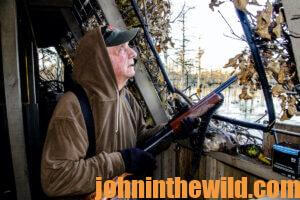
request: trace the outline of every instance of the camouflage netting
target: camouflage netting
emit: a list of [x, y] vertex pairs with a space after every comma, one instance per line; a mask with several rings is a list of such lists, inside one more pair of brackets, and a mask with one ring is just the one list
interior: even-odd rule
[[[280, 120], [285, 120], [289, 119], [296, 114], [298, 101], [292, 94], [295, 89], [295, 85], [300, 83], [297, 77], [296, 67], [293, 55], [290, 39], [291, 36], [288, 30], [286, 22], [283, 15], [283, 6], [279, 3], [275, 3], [271, 4], [268, 0], [265, 5], [259, 5], [256, 0], [233, 0], [235, 7], [248, 13], [255, 35], [255, 39], [260, 51], [260, 52], [268, 80], [272, 87], [272, 93], [273, 97], [280, 99], [282, 112]], [[224, 67], [225, 68], [229, 67], [234, 69], [232, 73], [238, 73], [239, 83], [242, 87], [242, 92], [239, 97], [241, 99], [248, 100], [253, 98], [258, 89], [262, 89], [258, 79], [258, 75], [254, 68], [254, 62], [249, 49], [246, 50], [230, 59]], [[248, 4], [265, 8], [256, 13], [256, 15], [251, 14], [247, 9]], [[211, 7], [222, 5], [220, 4], [225, 1], [212, 0]]]

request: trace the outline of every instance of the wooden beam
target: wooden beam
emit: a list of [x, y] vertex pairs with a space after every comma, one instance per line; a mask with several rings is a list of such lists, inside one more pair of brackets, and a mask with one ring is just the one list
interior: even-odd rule
[[17, 198], [19, 200], [23, 199], [26, 200], [30, 200], [31, 196], [29, 184], [28, 172], [25, 148], [25, 143], [23, 126], [22, 105], [21, 98], [20, 77], [19, 72], [18, 41], [16, 1], [14, 0], [0, 0], [0, 6], [1, 42], [2, 54], [3, 68], [4, 80], [5, 96], [7, 115], [9, 135], [15, 182], [16, 186]]
[[282, 0], [282, 3], [284, 8], [286, 20], [288, 25], [288, 29], [293, 36], [290, 37], [291, 39], [293, 51], [297, 68], [298, 78], [300, 81], [300, 1], [298, 0]]
[[100, 6], [102, 11], [103, 11], [106, 21], [111, 25], [118, 27], [126, 28], [126, 26], [122, 17], [118, 9], [114, 0], [97, 0], [97, 1]]
[[56, 7], [60, 8], [65, 7], [72, 8], [73, 4], [73, 0], [29, 0], [29, 5], [32, 6], [50, 7]]
[[156, 124], [158, 124], [168, 122], [168, 119], [165, 112], [162, 107], [161, 102], [156, 92], [152, 82], [151, 83], [150, 78], [151, 77], [147, 76], [147, 72], [141, 63], [138, 61], [135, 68], [136, 73], [135, 78], [135, 80], [146, 102], [149, 109], [149, 111], [153, 117]]

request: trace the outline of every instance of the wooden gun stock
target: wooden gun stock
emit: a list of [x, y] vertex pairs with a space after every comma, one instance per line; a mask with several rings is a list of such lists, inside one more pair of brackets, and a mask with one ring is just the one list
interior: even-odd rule
[[189, 117], [195, 118], [200, 117], [203, 115], [213, 107], [222, 101], [223, 97], [221, 95], [214, 93], [216, 94], [213, 94], [207, 98], [205, 98], [192, 107], [182, 114], [169, 122], [169, 124], [175, 134], [181, 131], [181, 122], [184, 118]]

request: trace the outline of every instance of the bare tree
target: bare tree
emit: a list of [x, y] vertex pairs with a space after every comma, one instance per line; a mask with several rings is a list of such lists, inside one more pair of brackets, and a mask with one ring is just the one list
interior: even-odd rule
[[201, 68], [202, 70], [201, 66], [202, 68], [201, 64], [201, 60], [204, 53], [204, 50], [199, 47], [198, 50], [197, 54], [198, 70], [197, 83], [197, 87], [200, 87], [201, 81]]
[[181, 86], [189, 87], [189, 76], [190, 68], [192, 65], [191, 60], [186, 58], [186, 52], [188, 51], [186, 48], [189, 41], [186, 36], [186, 19], [187, 13], [191, 10], [195, 8], [196, 7], [186, 7], [184, 3], [184, 5], [178, 20], [180, 23], [181, 21], [182, 27], [181, 32], [182, 30], [182, 35], [181, 44], [179, 49], [177, 53], [178, 59], [178, 63], [181, 67], [181, 80], [180, 82]]

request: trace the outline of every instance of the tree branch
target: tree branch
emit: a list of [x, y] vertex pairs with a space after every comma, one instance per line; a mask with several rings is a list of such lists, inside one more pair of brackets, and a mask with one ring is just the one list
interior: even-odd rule
[[[232, 28], [228, 22], [219, 10], [218, 11], [219, 13], [230, 29], [231, 34], [233, 34], [236, 38], [231, 37], [229, 38], [240, 40], [246, 42], [246, 41], [243, 37], [239, 36], [234, 32]], [[229, 36], [224, 35], [224, 36], [229, 37]]]
[[183, 13], [185, 8], [186, 3], [185, 5], [185, 2], [181, 10], [177, 16], [172, 20], [170, 20], [170, 23], [174, 23]]

